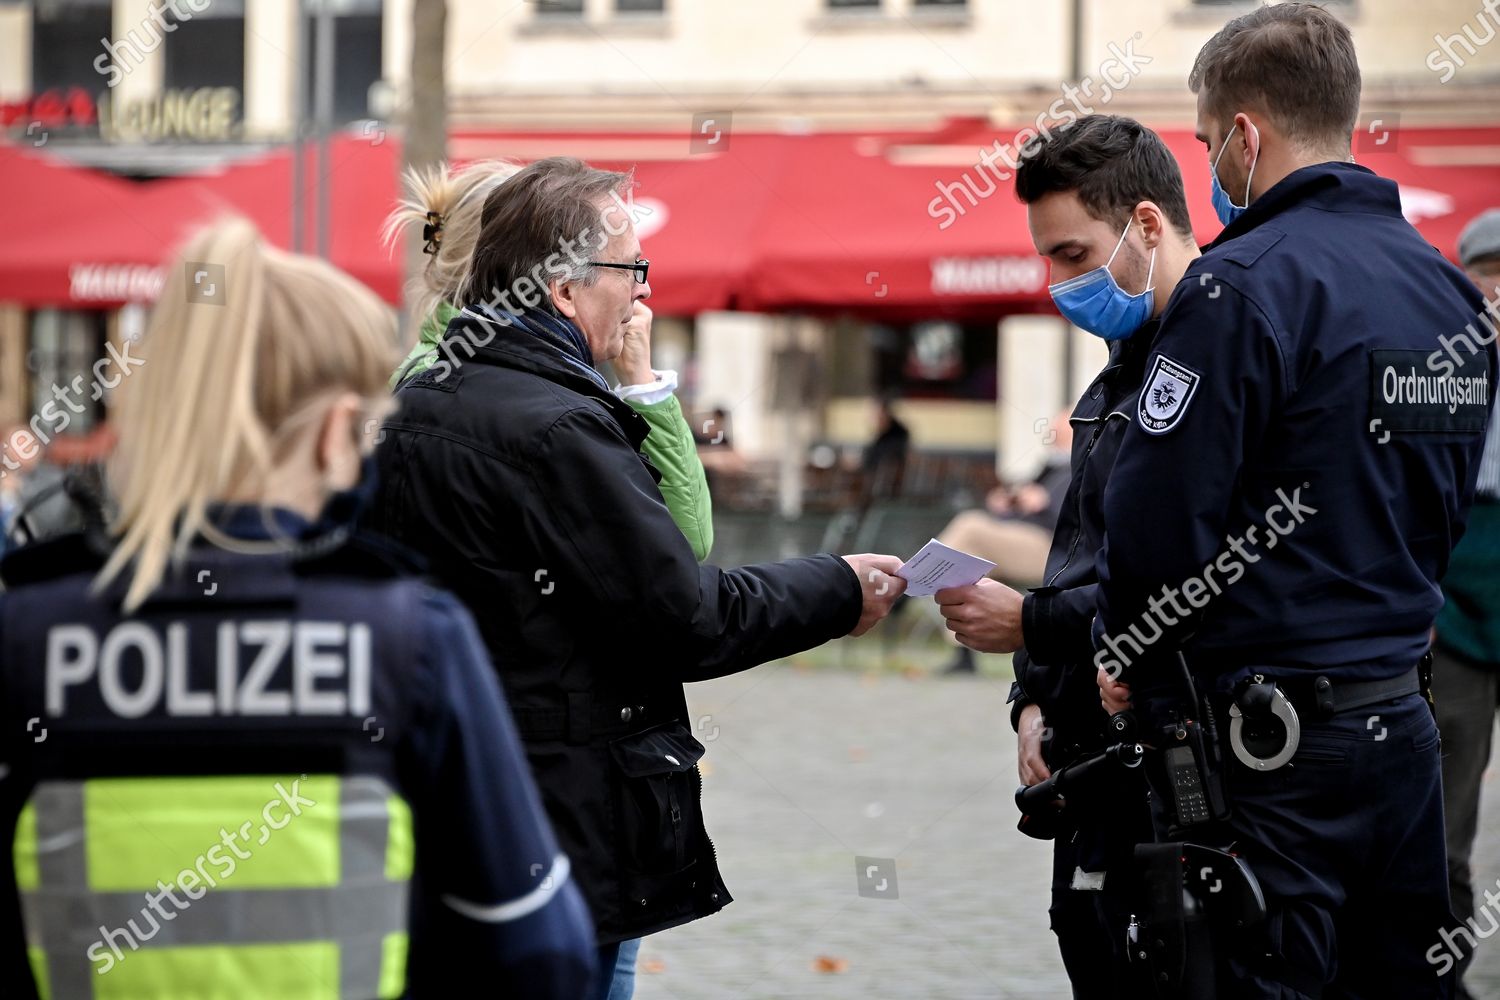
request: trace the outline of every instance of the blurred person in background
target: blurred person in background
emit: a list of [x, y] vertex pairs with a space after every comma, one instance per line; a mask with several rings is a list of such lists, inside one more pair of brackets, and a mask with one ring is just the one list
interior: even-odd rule
[[747, 463], [744, 457], [735, 447], [731, 415], [725, 407], [715, 407], [694, 431], [694, 439], [700, 463], [704, 467], [710, 493], [717, 494], [726, 481], [742, 475], [747, 471]]
[[[1108, 342], [1108, 362], [1079, 399], [1068, 421], [1056, 420], [1060, 447], [1065, 426], [1071, 426], [1071, 473], [1046, 565], [1045, 584], [1024, 596], [995, 580], [934, 595], [965, 647], [992, 653], [1015, 651], [1011, 720], [1017, 732], [1019, 778], [1026, 787], [1046, 780], [1055, 770], [1105, 748], [1107, 717], [1099, 702], [1091, 631], [1097, 607], [1097, 557], [1103, 547], [1106, 487], [1145, 379], [1146, 363], [1174, 290], [1198, 254], [1179, 166], [1159, 135], [1130, 118], [1095, 114], [1028, 144], [1016, 177], [1016, 194], [1026, 206], [1033, 243], [1050, 265], [1050, 291], [1065, 319]], [[1096, 801], [1072, 800], [1055, 825], [1050, 921], [1077, 999], [1136, 997], [1124, 948], [1130, 915], [1134, 844], [1152, 839], [1142, 782], [1126, 776]]]
[[98, 478], [85, 469], [65, 469], [48, 460], [46, 447], [28, 425], [20, 424], [7, 429], [3, 438], [6, 453], [0, 469], [0, 553], [30, 542], [83, 530], [90, 511], [97, 509], [97, 501], [80, 505], [80, 492], [86, 480]]
[[699, 564], [657, 489], [660, 474], [639, 451], [651, 426], [612, 390], [595, 365], [620, 357], [637, 304], [652, 291], [627, 203], [630, 175], [597, 170], [574, 158], [552, 157], [528, 165], [489, 194], [460, 313], [447, 325], [435, 366], [401, 383], [400, 407], [377, 450], [382, 485], [371, 519], [376, 526], [421, 548], [437, 573], [472, 609], [504, 683], [545, 802], [596, 921], [600, 965], [608, 978], [617, 964], [620, 943], [717, 912], [730, 901], [699, 806], [703, 747], [692, 735], [682, 683], [729, 674], [873, 627], [904, 589], [895, 556], [815, 556], [729, 570]]
[[911, 436], [909, 428], [896, 416], [894, 399], [881, 398], [876, 417], [876, 434], [865, 450], [862, 460], [862, 468], [864, 475], [864, 507], [876, 499], [895, 499], [901, 494], [908, 455], [910, 451]]
[[[405, 198], [387, 220], [385, 231], [388, 244], [403, 229], [421, 225], [427, 264], [408, 292], [419, 331], [418, 342], [392, 378], [393, 387], [439, 363], [438, 345], [449, 322], [460, 313], [455, 301], [465, 283], [481, 228], [481, 214], [487, 195], [517, 171], [517, 165], [502, 161], [477, 161], [453, 172], [444, 165], [427, 171], [412, 169], [405, 176]], [[645, 419], [650, 428], [640, 450], [662, 475], [657, 486], [670, 513], [700, 562], [707, 557], [713, 542], [712, 505], [704, 468], [698, 454], [694, 435], [675, 394], [679, 378], [674, 370], [656, 371], [650, 367], [651, 309], [642, 301], [636, 301], [619, 356], [611, 364], [625, 382], [613, 391]], [[609, 1000], [628, 1000], [632, 996], [639, 939], [622, 941]]]
[[[478, 982], [497, 995], [573, 999], [587, 992], [596, 961], [587, 911], [549, 828], [497, 682], [471, 618], [452, 596], [420, 583], [411, 555], [353, 526], [370, 490], [363, 426], [390, 407], [385, 383], [396, 357], [393, 317], [369, 290], [324, 262], [271, 249], [248, 222], [228, 220], [202, 232], [170, 265], [142, 347], [148, 363], [119, 390], [113, 417], [120, 440], [110, 468], [120, 511], [108, 534], [73, 535], [19, 549], [0, 564], [6, 590], [0, 604], [0, 826], [11, 843], [0, 876], [0, 978], [7, 996], [229, 996], [259, 1000], [468, 995]], [[205, 301], [187, 279], [188, 261], [224, 262], [218, 301]]]
[[720, 406], [712, 409], [703, 423], [701, 431], [694, 430], [695, 440], [700, 447], [732, 449], [734, 445], [731, 415], [726, 408]]
[[[986, 495], [984, 508], [963, 511], [956, 515], [937, 537], [940, 542], [997, 564], [988, 577], [1016, 587], [1040, 585], [1048, 554], [1059, 521], [1072, 471], [1069, 457], [1074, 433], [1066, 410], [1053, 416], [1045, 461], [1033, 479], [1018, 486], [997, 485]], [[977, 670], [972, 649], [959, 643], [954, 657], [943, 673], [955, 675], [975, 674]]]
[[[1455, 916], [1462, 922], [1475, 917], [1471, 859], [1479, 815], [1481, 786], [1491, 754], [1496, 709], [1500, 704], [1500, 411], [1498, 407], [1491, 417], [1466, 534], [1454, 550], [1447, 573], [1443, 578], [1444, 605], [1436, 618], [1432, 685], [1436, 717], [1444, 751], [1442, 765], [1449, 887]], [[1458, 261], [1488, 301], [1487, 313], [1473, 325], [1474, 332], [1493, 341], [1500, 326], [1500, 209], [1490, 209], [1470, 222], [1459, 237]], [[1461, 980], [1473, 957], [1472, 947], [1459, 955], [1457, 996], [1462, 1000], [1471, 997]]]

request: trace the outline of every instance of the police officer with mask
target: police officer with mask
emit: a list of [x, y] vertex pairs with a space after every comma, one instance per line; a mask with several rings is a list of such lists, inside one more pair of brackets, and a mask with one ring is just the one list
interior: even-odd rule
[[408, 556], [351, 528], [367, 485], [360, 454], [371, 444], [396, 346], [389, 314], [368, 290], [324, 263], [271, 250], [247, 222], [225, 222], [194, 239], [172, 266], [142, 347], [144, 361], [119, 387], [114, 480], [120, 506], [112, 538], [71, 536], [12, 552], [0, 568], [7, 590], [0, 605], [0, 827], [7, 841], [0, 881], [0, 989], [7, 997], [346, 998], [473, 995], [576, 998], [586, 992], [594, 964], [591, 922], [544, 816], [498, 686], [471, 618], [452, 597], [416, 581]]
[[1492, 349], [1449, 348], [1482, 308], [1479, 292], [1402, 218], [1397, 185], [1352, 162], [1350, 142], [1359, 107], [1360, 75], [1350, 32], [1333, 14], [1308, 3], [1265, 6], [1232, 21], [1202, 47], [1190, 78], [1224, 232], [1191, 267], [1167, 306], [1139, 401], [1107, 489], [1096, 642], [1106, 708], [1132, 707], [1159, 751], [1210, 717], [1188, 701], [1177, 654], [1211, 709], [1222, 739], [1228, 815], [1198, 785], [1212, 754], [1189, 766], [1191, 745], [1166, 750], [1156, 799], [1171, 837], [1232, 847], [1260, 883], [1268, 916], [1254, 928], [1221, 938], [1217, 955], [1221, 996], [1435, 998], [1452, 992], [1435, 955], [1449, 921], [1437, 731], [1420, 682], [1430, 628], [1443, 599], [1438, 587], [1472, 499], [1494, 377]]
[[[1095, 558], [1104, 538], [1103, 493], [1141, 383], [1162, 310], [1189, 263], [1197, 257], [1180, 171], [1160, 136], [1130, 118], [1093, 114], [1028, 144], [1016, 174], [1016, 194], [1027, 206], [1033, 242], [1051, 268], [1053, 300], [1066, 319], [1109, 343], [1109, 360], [1073, 409], [1072, 471], [1045, 569], [1045, 585], [1025, 595], [991, 579], [936, 594], [949, 626], [969, 648], [992, 653], [1016, 651], [1011, 717], [1019, 735], [1018, 755], [1021, 784], [1031, 786], [1103, 747], [1106, 718], [1099, 704], [1090, 631], [1096, 608]], [[1112, 786], [1090, 802], [1071, 801], [1056, 825], [1028, 816], [1022, 830], [1055, 840], [1050, 919], [1077, 999], [1125, 997], [1126, 890], [1131, 846], [1151, 835], [1135, 774], [1121, 772]]]

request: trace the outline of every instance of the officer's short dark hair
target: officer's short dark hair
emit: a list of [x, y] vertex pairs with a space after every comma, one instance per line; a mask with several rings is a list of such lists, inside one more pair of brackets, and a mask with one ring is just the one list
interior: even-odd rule
[[1188, 78], [1191, 91], [1205, 94], [1205, 110], [1222, 123], [1241, 111], [1255, 111], [1267, 117], [1284, 135], [1306, 146], [1346, 145], [1357, 123], [1361, 89], [1361, 76], [1351, 32], [1335, 15], [1311, 3], [1285, 3], [1263, 6], [1230, 21], [1202, 47]]
[[1016, 172], [1016, 192], [1021, 201], [1031, 205], [1050, 193], [1075, 191], [1090, 216], [1120, 226], [1141, 201], [1155, 202], [1184, 240], [1191, 238], [1192, 232], [1180, 168], [1163, 141], [1156, 133], [1128, 117], [1094, 114], [1031, 140], [1021, 151], [1021, 161]]

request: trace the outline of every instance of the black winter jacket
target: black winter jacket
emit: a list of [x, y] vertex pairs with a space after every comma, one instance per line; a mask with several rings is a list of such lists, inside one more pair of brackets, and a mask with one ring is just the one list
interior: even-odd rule
[[460, 313], [446, 330], [438, 363], [399, 387], [399, 412], [386, 423], [377, 451], [379, 489], [372, 526], [425, 553], [435, 573], [471, 610], [502, 681], [552, 824], [595, 918], [601, 945], [641, 936], [715, 912], [730, 901], [701, 818], [698, 761], [703, 754], [688, 717], [681, 683], [733, 673], [846, 635], [858, 623], [862, 600], [858, 577], [842, 558], [821, 555], [729, 570], [699, 564], [657, 491], [657, 474], [638, 450], [650, 428], [637, 413], [582, 372], [559, 349], [517, 328], [504, 328]]
[[1160, 324], [1153, 319], [1127, 339], [1113, 342], [1108, 363], [1078, 401], [1070, 419], [1074, 432], [1071, 461], [1072, 473], [1047, 560], [1043, 586], [1026, 595], [1022, 607], [1023, 648], [1014, 657], [1015, 682], [1011, 692], [1013, 726], [1025, 704], [1039, 703], [1052, 733], [1043, 752], [1051, 768], [1066, 764], [1099, 741], [1106, 718], [1099, 699], [1091, 631], [1096, 611], [1097, 576], [1095, 562], [1104, 540], [1103, 494], [1144, 378], [1146, 361]]

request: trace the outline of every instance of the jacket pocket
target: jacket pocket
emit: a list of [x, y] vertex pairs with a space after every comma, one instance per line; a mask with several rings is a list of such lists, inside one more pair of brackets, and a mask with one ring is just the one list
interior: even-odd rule
[[[699, 773], [696, 766], [706, 750], [680, 721], [673, 721], [611, 742], [609, 749], [616, 769], [615, 792], [619, 842], [626, 870], [661, 888], [666, 888], [666, 878], [684, 873], [696, 859], [701, 829]], [[628, 887], [638, 880], [623, 880], [631, 895], [640, 895]]]

